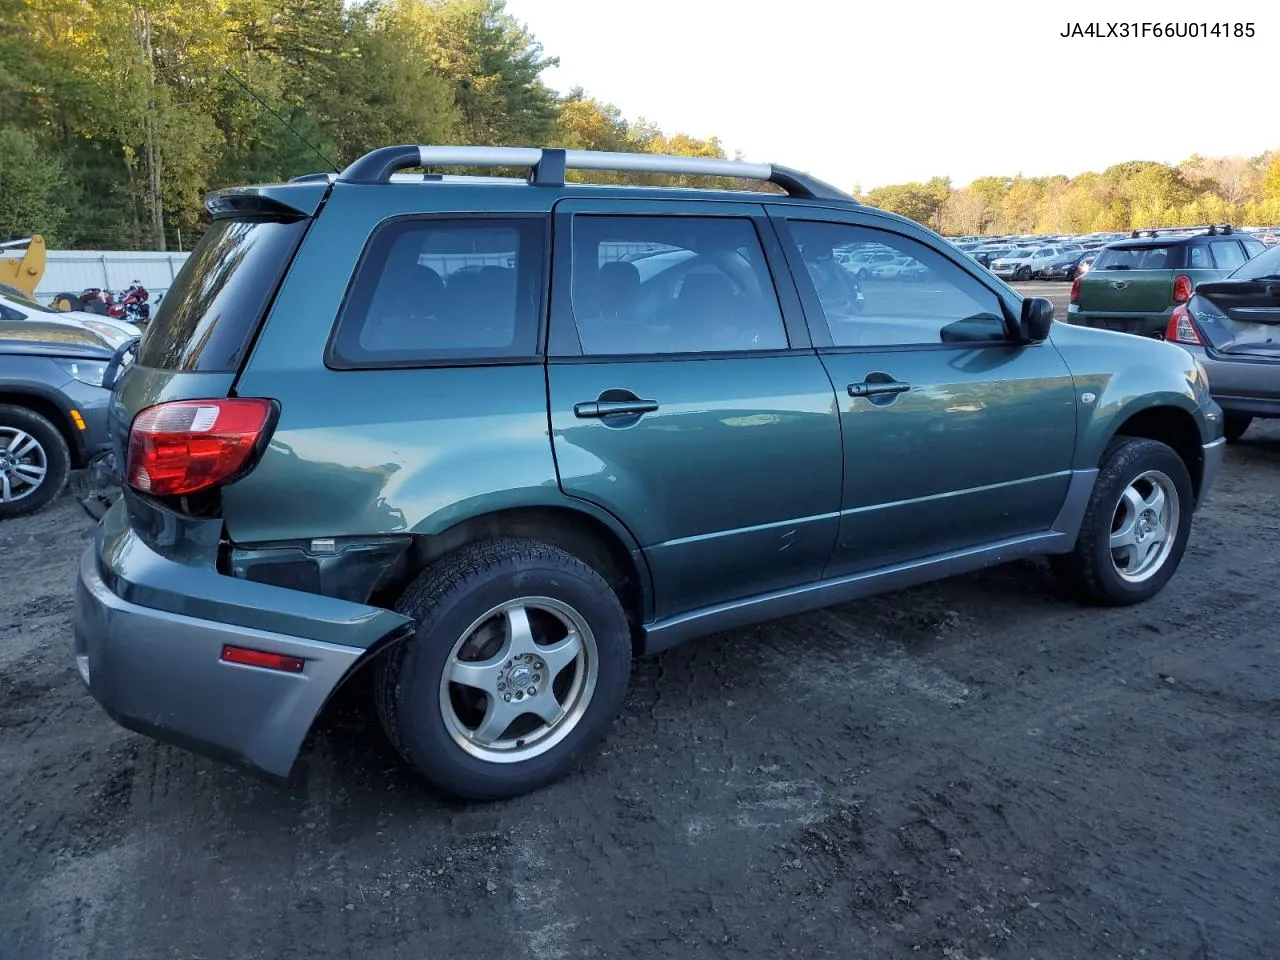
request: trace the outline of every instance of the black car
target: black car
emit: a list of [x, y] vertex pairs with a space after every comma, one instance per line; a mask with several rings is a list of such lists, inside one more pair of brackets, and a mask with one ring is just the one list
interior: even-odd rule
[[1082, 249], [1064, 251], [1062, 256], [1048, 263], [1041, 271], [1040, 275], [1042, 279], [1073, 280], [1080, 262], [1087, 258], [1091, 258], [1097, 251]]
[[88, 466], [93, 459], [108, 450], [107, 414], [110, 391], [102, 386], [114, 351], [95, 333], [66, 324], [0, 321], [0, 520], [35, 512], [50, 502], [64, 487], [72, 470]]

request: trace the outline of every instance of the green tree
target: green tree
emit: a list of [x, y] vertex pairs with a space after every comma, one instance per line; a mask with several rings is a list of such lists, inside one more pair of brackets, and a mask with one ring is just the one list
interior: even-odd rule
[[67, 182], [63, 168], [56, 158], [47, 153], [34, 135], [12, 126], [0, 126], [0, 197], [0, 239], [43, 234], [50, 243], [58, 242], [60, 230], [68, 212], [62, 201]]

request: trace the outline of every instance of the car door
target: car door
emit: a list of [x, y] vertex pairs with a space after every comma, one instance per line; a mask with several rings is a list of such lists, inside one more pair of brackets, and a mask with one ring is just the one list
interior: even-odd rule
[[813, 350], [776, 236], [759, 204], [583, 199], [560, 200], [554, 214], [554, 251], [548, 355], [549, 406], [555, 458], [563, 491], [606, 508], [633, 532], [651, 567], [658, 618], [818, 579], [834, 548], [841, 497], [842, 452], [839, 421], [830, 379]]
[[[1076, 410], [1072, 377], [1053, 343], [1016, 343], [1009, 304], [978, 273], [895, 221], [834, 212], [828, 216], [778, 213], [816, 349], [829, 371], [840, 403], [845, 455], [844, 487], [837, 549], [826, 575], [836, 576], [1005, 541], [1049, 530], [1065, 500], [1074, 450]], [[830, 246], [876, 242], [894, 248], [926, 265], [927, 275], [895, 282], [862, 281], [858, 297], [851, 296], [846, 276], [829, 259]]]

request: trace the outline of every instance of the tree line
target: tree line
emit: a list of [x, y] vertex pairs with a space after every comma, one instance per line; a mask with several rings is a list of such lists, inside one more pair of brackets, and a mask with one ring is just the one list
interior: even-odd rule
[[[519, 144], [725, 157], [718, 139], [665, 134], [654, 123], [624, 118], [618, 109], [577, 89], [559, 95], [543, 82], [542, 73], [556, 62], [498, 0], [214, 0], [0, 0], [0, 239], [42, 233], [56, 246], [137, 249], [189, 248], [204, 223], [204, 193], [222, 185], [270, 181], [345, 165], [372, 148], [395, 143]], [[651, 176], [592, 178], [663, 183], [674, 179]]]
[[947, 178], [885, 186], [857, 194], [867, 203], [895, 212], [949, 235], [1062, 234], [1231, 223], [1235, 225], [1280, 226], [1280, 153], [1279, 149], [1256, 157], [1205, 157], [1194, 155], [1176, 166], [1152, 161], [1125, 162], [1074, 177], [982, 177], [959, 189]]

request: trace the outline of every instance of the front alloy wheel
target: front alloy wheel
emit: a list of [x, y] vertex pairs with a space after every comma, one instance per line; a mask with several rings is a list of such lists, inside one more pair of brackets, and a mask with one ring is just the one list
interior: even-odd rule
[[1125, 605], [1141, 602], [1155, 596], [1176, 572], [1189, 538], [1195, 494], [1187, 466], [1175, 451], [1159, 441], [1134, 437], [1116, 437], [1105, 451], [1073, 551], [1049, 558], [1055, 573], [1080, 599], [1094, 604]]
[[1167, 561], [1174, 545], [1179, 523], [1179, 496], [1172, 480], [1159, 470], [1150, 470], [1135, 478], [1125, 489], [1115, 507], [1109, 541], [1113, 565], [1120, 577], [1130, 583], [1141, 583], [1158, 572]]

